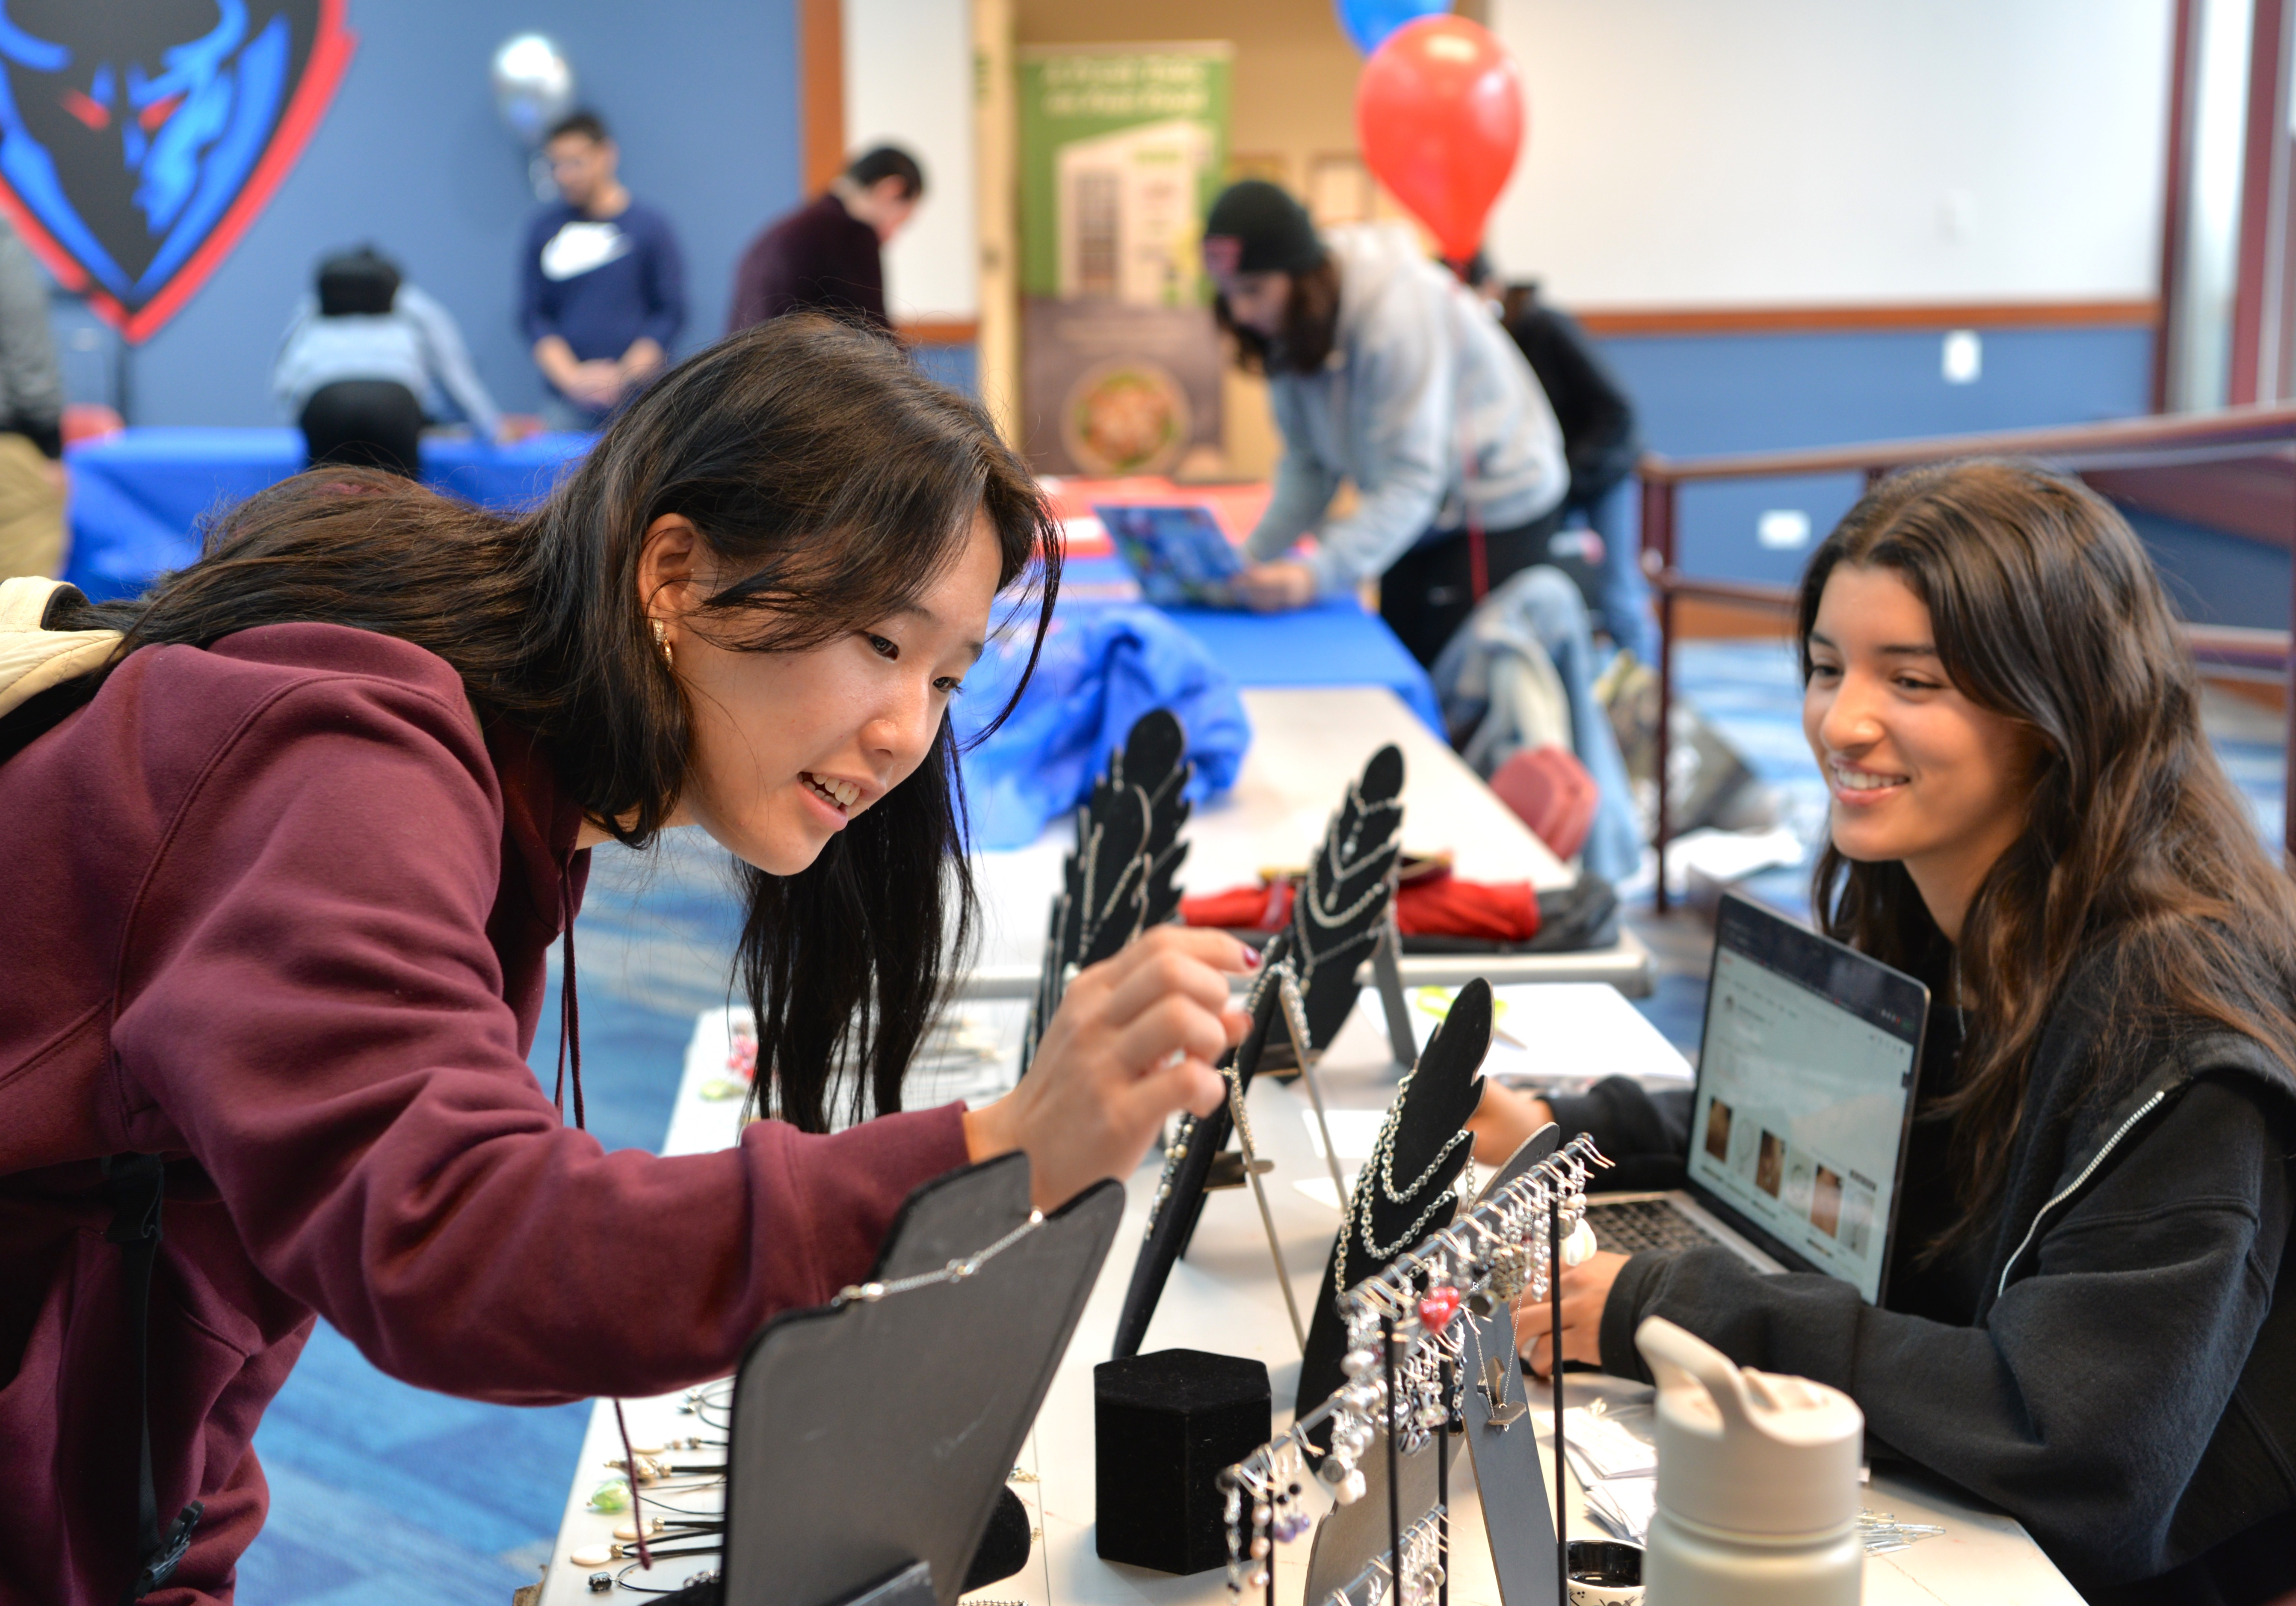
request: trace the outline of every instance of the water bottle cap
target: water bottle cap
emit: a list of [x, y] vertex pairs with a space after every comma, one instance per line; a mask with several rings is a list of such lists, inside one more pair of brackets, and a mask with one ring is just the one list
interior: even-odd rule
[[1737, 1367], [1718, 1350], [1663, 1318], [1651, 1317], [1637, 1328], [1636, 1342], [1659, 1380], [1655, 1434], [1658, 1453], [1657, 1503], [1660, 1509], [1709, 1528], [1771, 1537], [1821, 1534], [1855, 1520], [1861, 1501], [1858, 1480], [1864, 1421], [1862, 1412], [1845, 1393], [1808, 1380]]

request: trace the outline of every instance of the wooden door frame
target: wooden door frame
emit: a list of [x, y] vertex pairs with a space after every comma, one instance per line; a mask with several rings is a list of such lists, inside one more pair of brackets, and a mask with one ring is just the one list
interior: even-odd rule
[[808, 197], [822, 193], [843, 170], [846, 165], [841, 0], [799, 0], [797, 14], [800, 76], [801, 182]]

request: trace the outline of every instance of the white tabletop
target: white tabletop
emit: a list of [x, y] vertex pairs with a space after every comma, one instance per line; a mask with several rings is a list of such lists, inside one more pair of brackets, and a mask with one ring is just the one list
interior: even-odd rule
[[[1378, 688], [1247, 688], [1241, 693], [1254, 737], [1234, 788], [1219, 800], [1197, 805], [1183, 835], [1190, 846], [1181, 881], [1193, 894], [1254, 883], [1264, 869], [1303, 869], [1350, 782], [1382, 745], [1396, 744], [1405, 758], [1403, 843], [1410, 854], [1450, 853], [1460, 877], [1489, 882], [1528, 882], [1542, 892], [1568, 887], [1575, 876], [1392, 691]], [[1050, 901], [1059, 886], [1062, 860], [1073, 845], [1073, 818], [1062, 816], [1027, 849], [979, 854], [975, 864], [985, 914], [980, 961], [962, 986], [968, 999], [1026, 998], [1035, 985]], [[1582, 953], [1406, 957], [1401, 968], [1406, 984], [1458, 984], [1479, 975], [1498, 982], [1605, 981], [1636, 997], [1652, 989], [1652, 958], [1629, 933], [1612, 947]]]
[[[1098, 1561], [1092, 1544], [1095, 1506], [1092, 1367], [1107, 1355], [1159, 1174], [1152, 1157], [1128, 1181], [1128, 1212], [1068, 1353], [1058, 1370], [1011, 1487], [1029, 1506], [1040, 1535], [1026, 1570], [970, 1598], [1038, 1606], [1231, 1606], [1220, 1570], [1178, 1577]], [[1865, 1504], [1908, 1523], [1936, 1523], [1945, 1534], [1866, 1561], [1866, 1599], [1874, 1606], [2017, 1601], [2022, 1606], [2079, 1606], [2079, 1598], [2013, 1520], [1974, 1507], [1929, 1479], [1876, 1475]], [[1300, 1362], [1259, 1215], [1246, 1190], [1212, 1194], [1187, 1257], [1176, 1266], [1143, 1348], [1185, 1347], [1259, 1359], [1269, 1366], [1279, 1429], [1289, 1421]], [[1301, 1092], [1263, 1078], [1250, 1093], [1261, 1151], [1275, 1163], [1267, 1197], [1295, 1294], [1307, 1307], [1340, 1221]], [[543, 1596], [545, 1606], [640, 1599], [624, 1590], [595, 1596], [567, 1556], [574, 1547], [606, 1542], [618, 1519], [589, 1511], [586, 1502], [620, 1454], [611, 1408], [603, 1402], [594, 1412]], [[726, 1017], [714, 1011], [699, 1021], [665, 1151], [685, 1153], [731, 1141], [738, 1104], [701, 1099], [703, 1084], [725, 1077]], [[1371, 1000], [1335, 1040], [1323, 1069], [1327, 1099], [1341, 1112], [1383, 1109], [1395, 1090]], [[1455, 1511], [1451, 1598], [1461, 1606], [1501, 1606], [1468, 1457], [1461, 1457], [1452, 1490]], [[1540, 986], [1509, 991], [1508, 1029], [1534, 1044], [1583, 1029], [1587, 1003]], [[643, 1446], [709, 1430], [669, 1396], [627, 1403], [634, 1441]], [[1283, 1606], [1301, 1606], [1308, 1543], [1279, 1547], [1275, 1583]], [[949, 1075], [919, 1098], [993, 1088], [1011, 1075], [1009, 1064]], [[1021, 1010], [1012, 1003], [967, 1006], [981, 1027], [1016, 1046]], [[651, 1580], [657, 1588], [712, 1564], [701, 1557], [664, 1561]], [[1344, 1161], [1369, 1121], [1343, 1116], [1333, 1136]], [[1651, 1077], [1679, 1075], [1647, 1042], [1632, 1050]], [[715, 1490], [674, 1496], [693, 1510], [715, 1504]], [[1579, 1509], [1570, 1531], [1600, 1536]], [[1557, 1032], [1546, 1031], [1540, 1012], [1552, 1007]], [[685, 1452], [690, 1460], [716, 1460], [719, 1451]], [[1581, 1392], [1616, 1382], [1572, 1380]]]

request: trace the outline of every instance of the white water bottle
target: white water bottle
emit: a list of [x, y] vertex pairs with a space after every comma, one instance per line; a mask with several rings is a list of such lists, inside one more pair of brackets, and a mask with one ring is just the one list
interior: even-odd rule
[[1656, 1377], [1657, 1503], [1644, 1561], [1645, 1606], [1855, 1606], [1861, 1601], [1864, 1556], [1858, 1533], [1863, 1414], [1840, 1390], [1806, 1380], [1739, 1368], [1711, 1346], [1662, 1318], [1650, 1317], [1636, 1329], [1636, 1344]]

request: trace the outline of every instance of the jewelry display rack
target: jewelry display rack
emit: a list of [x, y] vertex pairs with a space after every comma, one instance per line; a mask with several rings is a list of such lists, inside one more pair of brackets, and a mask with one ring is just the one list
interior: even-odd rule
[[734, 1382], [726, 1495], [725, 1606], [839, 1606], [893, 1585], [905, 1602], [927, 1580], [937, 1606], [952, 1606], [1114, 1237], [1124, 1203], [1120, 1184], [1104, 1180], [1048, 1216], [1031, 1211], [1027, 1158], [1013, 1153], [925, 1183], [904, 1203], [871, 1281], [842, 1290], [829, 1306], [787, 1314], [772, 1321], [749, 1346]]
[[1142, 931], [1173, 918], [1181, 897], [1176, 877], [1188, 850], [1177, 836], [1192, 811], [1184, 795], [1193, 768], [1185, 762], [1185, 732], [1176, 714], [1159, 708], [1137, 720], [1077, 816], [1077, 846], [1063, 860], [1062, 889], [1052, 902], [1044, 957], [1021, 1053], [1021, 1072], [1024, 1076], [1042, 1033], [1057, 1008], [1068, 981], [1078, 970], [1113, 956]]
[[[1402, 811], [1403, 762], [1399, 750], [1390, 745], [1373, 755], [1360, 778], [1350, 786], [1314, 856], [1286, 925], [1262, 949], [1260, 968], [1242, 1001], [1251, 1022], [1242, 1042], [1220, 1061], [1228, 1098], [1204, 1118], [1182, 1117], [1166, 1153], [1164, 1170], [1117, 1328], [1111, 1355], [1121, 1360], [1137, 1354], [1170, 1272], [1193, 1234], [1216, 1161], [1234, 1134], [1241, 1142], [1243, 1175], [1254, 1190], [1296, 1337], [1304, 1353], [1308, 1336], [1296, 1307], [1261, 1178], [1270, 1165], [1257, 1155], [1244, 1100], [1276, 1022], [1282, 1019], [1322, 1124], [1324, 1108], [1313, 1062], [1353, 1009], [1359, 989], [1357, 970], [1392, 928], [1390, 913]], [[1345, 1198], [1336, 1152], [1325, 1127], [1324, 1149], [1335, 1189]]]
[[[1308, 1526], [1300, 1506], [1308, 1465], [1338, 1509], [1318, 1525], [1303, 1599], [1312, 1606], [1448, 1606], [1449, 1441], [1464, 1416], [1492, 1542], [1494, 1569], [1505, 1606], [1561, 1606], [1568, 1598], [1565, 1533], [1559, 1521], [1536, 1536], [1546, 1543], [1501, 1542], [1501, 1528], [1543, 1519], [1547, 1507], [1530, 1432], [1512, 1433], [1504, 1380], [1495, 1400], [1488, 1387], [1489, 1349], [1501, 1345], [1501, 1374], [1515, 1370], [1510, 1305], [1519, 1296], [1549, 1299], [1559, 1329], [1561, 1291], [1554, 1269], [1584, 1258], [1585, 1183], [1606, 1161], [1585, 1134], [1557, 1149], [1552, 1124], [1526, 1142], [1469, 1212], [1349, 1289], [1340, 1300], [1348, 1338], [1344, 1386], [1261, 1449], [1219, 1474], [1231, 1529], [1228, 1585], [1234, 1599], [1260, 1589], [1273, 1606], [1275, 1546], [1299, 1537]], [[1435, 1496], [1423, 1506], [1424, 1478], [1406, 1508], [1404, 1467], [1434, 1447]], [[1365, 1523], [1348, 1511], [1374, 1492], [1362, 1463], [1379, 1462], [1386, 1523]], [[1564, 1488], [1562, 1369], [1552, 1371], [1557, 1488]], [[1516, 1486], [1524, 1447], [1532, 1470], [1527, 1488]], [[1488, 1454], [1503, 1436], [1505, 1453]]]
[[1480, 979], [1465, 984], [1401, 1084], [1346, 1207], [1317, 1289], [1295, 1403], [1296, 1414], [1306, 1416], [1344, 1384], [1341, 1361], [1348, 1341], [1339, 1300], [1341, 1290], [1384, 1272], [1400, 1254], [1450, 1222], [1456, 1206], [1454, 1183], [1465, 1170], [1472, 1196], [1472, 1135], [1465, 1128], [1482, 1095], [1480, 1068], [1488, 1051], [1495, 1015], [1489, 984]]

